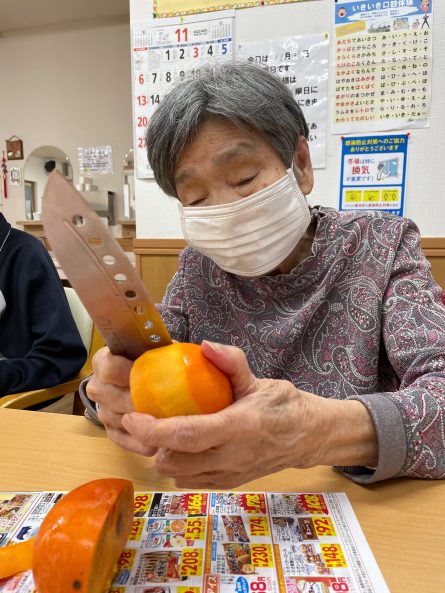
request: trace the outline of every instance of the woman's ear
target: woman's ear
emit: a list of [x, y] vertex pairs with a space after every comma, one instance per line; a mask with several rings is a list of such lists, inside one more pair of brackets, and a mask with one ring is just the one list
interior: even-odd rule
[[294, 165], [297, 171], [297, 179], [301, 190], [304, 195], [310, 194], [313, 188], [314, 182], [313, 170], [311, 160], [308, 142], [304, 136], [300, 136], [297, 145], [294, 155]]

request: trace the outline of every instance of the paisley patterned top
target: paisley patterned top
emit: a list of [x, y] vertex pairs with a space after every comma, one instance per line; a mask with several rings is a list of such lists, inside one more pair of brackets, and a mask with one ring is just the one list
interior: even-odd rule
[[377, 430], [379, 442], [379, 461], [376, 469], [357, 467], [340, 469], [356, 481], [370, 482], [397, 476], [445, 478], [445, 308], [441, 301], [441, 290], [432, 277], [429, 264], [421, 251], [418, 229], [412, 221], [380, 212], [340, 213], [333, 209], [317, 207], [311, 210], [316, 220], [316, 230], [311, 255], [288, 274], [269, 275], [253, 278], [240, 277], [223, 271], [207, 257], [188, 247], [180, 255], [179, 269], [169, 285], [161, 307], [162, 316], [174, 339], [199, 343], [204, 339], [237, 346], [244, 351], [255, 376], [289, 380], [297, 387], [323, 397], [360, 400], [370, 411]]

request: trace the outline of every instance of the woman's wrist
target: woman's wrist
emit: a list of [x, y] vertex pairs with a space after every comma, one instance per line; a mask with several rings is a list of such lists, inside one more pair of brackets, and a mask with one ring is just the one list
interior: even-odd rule
[[351, 400], [338, 400], [326, 399], [325, 409], [327, 428], [326, 433], [327, 437], [323, 465], [376, 467], [378, 462], [378, 442], [377, 435], [372, 418], [365, 405], [359, 401]]
[[347, 400], [329, 399], [306, 392], [299, 392], [304, 395], [307, 403], [307, 410], [308, 422], [314, 435], [313, 445], [317, 452], [316, 465], [351, 466], [357, 466], [376, 467], [378, 460], [378, 443], [376, 431], [372, 418], [365, 405], [355, 400]]

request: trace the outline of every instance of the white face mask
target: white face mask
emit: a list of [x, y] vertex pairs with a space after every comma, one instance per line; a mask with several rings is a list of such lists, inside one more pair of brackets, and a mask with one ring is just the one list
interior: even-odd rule
[[292, 169], [288, 169], [285, 176], [262, 190], [235, 202], [221, 205], [179, 207], [183, 233], [187, 244], [212, 259], [220, 267], [226, 271], [242, 276], [253, 277], [268, 273], [273, 270], [288, 256], [305, 233], [310, 223], [310, 213], [306, 198], [301, 191]]

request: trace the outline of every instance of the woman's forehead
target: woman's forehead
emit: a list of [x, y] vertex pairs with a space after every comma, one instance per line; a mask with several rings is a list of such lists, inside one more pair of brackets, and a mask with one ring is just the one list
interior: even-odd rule
[[252, 129], [238, 126], [229, 121], [209, 120], [204, 122], [193, 140], [187, 144], [181, 154], [175, 169], [175, 182], [176, 184], [183, 171], [193, 165], [207, 163], [205, 164], [223, 165], [241, 158], [247, 158], [274, 151], [269, 144], [260, 133]]
[[237, 141], [248, 143], [256, 142], [259, 139], [264, 140], [263, 136], [251, 126], [241, 123], [237, 124], [229, 120], [218, 118], [208, 118], [202, 122], [195, 136], [188, 145], [184, 148], [183, 154], [194, 148], [210, 143], [220, 146]]
[[258, 147], [254, 143], [236, 142], [220, 150], [213, 153], [207, 153], [202, 160], [194, 159], [184, 159], [177, 167], [175, 172], [174, 181], [176, 186], [189, 180], [194, 177], [198, 177], [204, 166], [209, 165], [216, 169], [226, 167], [232, 167], [247, 161], [253, 162], [259, 155]]

